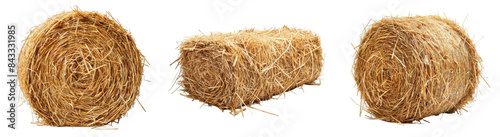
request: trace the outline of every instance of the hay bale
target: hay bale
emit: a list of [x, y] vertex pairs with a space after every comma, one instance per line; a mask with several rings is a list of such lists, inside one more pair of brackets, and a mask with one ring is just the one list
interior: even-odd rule
[[61, 13], [53, 16], [34, 28], [27, 37], [21, 50], [19, 60], [19, 81], [24, 96], [37, 116], [40, 125], [59, 126], [101, 126], [120, 119], [133, 105], [135, 100], [139, 93], [143, 70], [143, 55], [139, 52], [131, 35], [114, 19], [109, 15], [105, 15], [94, 12], [81, 11], [77, 9]]
[[243, 30], [237, 32], [224, 34], [220, 33], [192, 37], [183, 41], [179, 48], [180, 52], [180, 56], [177, 61], [181, 67], [180, 84], [183, 87], [187, 97], [201, 101], [211, 106], [215, 106], [223, 110], [227, 109], [231, 111], [231, 114], [235, 115], [242, 111], [242, 107], [251, 105], [271, 98], [272, 96], [281, 94], [304, 84], [311, 84], [319, 77], [323, 62], [322, 51], [319, 38], [313, 32], [297, 29], [289, 28], [285, 26], [281, 28], [259, 31], [253, 29]]
[[408, 123], [416, 120], [420, 120], [428, 116], [444, 113], [453, 113], [461, 109], [469, 102], [473, 100], [473, 95], [478, 84], [481, 70], [480, 65], [481, 59], [476, 51], [474, 44], [463, 28], [453, 21], [436, 16], [416, 16], [414, 17], [389, 17], [373, 23], [365, 33], [359, 45], [356, 49], [355, 61], [353, 66], [354, 76], [360, 96], [363, 102], [361, 107], [376, 118], [390, 122]]

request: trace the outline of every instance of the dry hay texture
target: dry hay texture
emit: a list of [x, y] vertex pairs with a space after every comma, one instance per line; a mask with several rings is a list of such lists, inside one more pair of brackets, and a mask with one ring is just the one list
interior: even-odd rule
[[473, 100], [473, 95], [478, 84], [481, 70], [481, 59], [476, 50], [474, 44], [463, 28], [453, 21], [437, 16], [416, 16], [412, 17], [389, 17], [373, 23], [363, 36], [360, 43], [356, 48], [355, 61], [353, 66], [354, 76], [362, 102], [361, 107], [375, 118], [390, 122], [407, 123], [420, 120], [428, 116], [444, 113], [452, 113], [462, 109], [465, 105]]
[[230, 110], [231, 114], [235, 115], [244, 110], [242, 106], [250, 106], [261, 101], [267, 100], [276, 95], [280, 95], [299, 86], [306, 84], [314, 84], [314, 81], [319, 77], [322, 67], [323, 59], [319, 36], [309, 31], [285, 27], [260, 31], [252, 29], [242, 30], [232, 33], [213, 33], [209, 35], [193, 36], [183, 41], [179, 47], [180, 52], [180, 56], [177, 61], [181, 67], [181, 73], [179, 82], [185, 92], [187, 97], [201, 101], [211, 106], [215, 106], [223, 110]]
[[120, 119], [133, 105], [135, 100], [138, 95], [142, 77], [144, 60], [143, 56], [137, 48], [131, 35], [110, 15], [105, 15], [94, 12], [81, 11], [77, 9], [61, 13], [53, 16], [34, 28], [27, 37], [21, 50], [19, 60], [19, 81], [24, 96], [37, 116], [39, 125], [60, 126], [102, 126]]

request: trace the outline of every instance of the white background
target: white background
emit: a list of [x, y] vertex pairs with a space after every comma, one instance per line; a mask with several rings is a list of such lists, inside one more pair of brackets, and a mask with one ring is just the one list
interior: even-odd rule
[[[7, 23], [17, 23], [20, 27], [19, 41], [24, 39], [30, 27], [37, 25], [50, 16], [70, 9], [77, 4], [80, 9], [104, 13], [108, 10], [127, 29], [131, 31], [138, 47], [150, 63], [149, 67], [145, 67], [144, 78], [139, 99], [147, 111], [143, 111], [137, 103], [119, 123], [95, 129], [83, 128], [35, 126], [30, 106], [25, 102], [18, 109], [17, 130], [7, 128], [6, 111], [1, 111], [1, 136], [62, 136], [92, 137], [111, 136], [242, 136], [248, 137], [267, 136], [377, 136], [420, 136], [443, 137], [462, 136], [466, 137], [477, 136], [499, 136], [500, 95], [496, 89], [500, 89], [499, 53], [500, 24], [498, 2], [480, 1], [418, 1], [414, 0], [356, 1], [295, 1], [287, 0], [275, 1], [257, 0], [253, 1], [233, 0], [193, 0], [154, 2], [143, 0], [130, 2], [122, 1], [109, 2], [102, 0], [73, 1], [67, 0], [45, 0], [35, 1], [9, 0], [1, 3], [1, 40], [5, 47]], [[470, 111], [460, 114], [447, 114], [425, 118], [429, 123], [402, 125], [367, 119], [365, 111], [360, 115], [359, 102], [351, 70], [354, 50], [350, 44], [357, 45], [364, 26], [368, 24], [370, 19], [375, 20], [391, 15], [396, 16], [421, 15], [439, 15], [456, 21], [468, 29], [469, 35], [477, 44], [477, 49], [483, 60], [483, 75], [491, 85], [491, 89], [481, 80], [475, 102], [465, 107]], [[287, 93], [285, 98], [263, 102], [261, 106], [253, 106], [267, 111], [280, 114], [278, 117], [250, 109], [244, 112], [244, 117], [240, 115], [233, 117], [228, 111], [222, 112], [217, 108], [205, 106], [200, 107], [202, 103], [180, 96], [181, 91], [172, 92], [179, 86], [172, 83], [178, 71], [174, 66], [169, 66], [178, 56], [177, 44], [188, 36], [214, 32], [230, 32], [247, 28], [254, 28], [258, 29], [280, 27], [284, 25], [313, 31], [320, 36], [325, 58], [324, 69], [321, 78], [322, 86], [305, 86]], [[1, 110], [7, 109], [7, 84], [2, 82], [0, 90]], [[6, 47], [0, 49], [1, 56], [0, 65], [6, 66]], [[6, 67], [0, 67], [0, 74], [7, 73]]]

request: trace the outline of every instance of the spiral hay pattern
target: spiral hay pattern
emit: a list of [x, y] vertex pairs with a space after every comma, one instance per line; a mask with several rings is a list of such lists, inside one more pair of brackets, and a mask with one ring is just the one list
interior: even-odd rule
[[241, 107], [251, 105], [271, 98], [275, 95], [281, 94], [304, 84], [311, 84], [319, 77], [323, 62], [322, 50], [320, 44], [319, 37], [311, 32], [298, 29], [289, 28], [285, 26], [281, 28], [259, 31], [253, 29], [243, 30], [233, 33], [221, 34], [223, 33], [216, 33], [208, 35], [194, 36], [182, 42], [179, 48], [180, 52], [180, 56], [178, 60], [181, 69], [180, 84], [183, 87], [187, 97], [201, 101], [211, 106], [215, 106], [223, 110], [229, 109], [234, 116], [245, 109]]
[[60, 126], [101, 126], [119, 120], [133, 105], [135, 100], [139, 93], [143, 70], [143, 56], [137, 48], [131, 35], [114, 19], [109, 14], [105, 15], [94, 12], [81, 11], [77, 9], [61, 13], [53, 16], [34, 28], [27, 37], [20, 53], [19, 62], [19, 79], [22, 92], [38, 119], [39, 125]]
[[355, 61], [353, 66], [354, 76], [362, 102], [361, 107], [376, 118], [390, 122], [408, 123], [416, 120], [420, 120], [428, 116], [444, 113], [452, 113], [462, 109], [465, 105], [473, 100], [473, 95], [479, 82], [481, 59], [476, 51], [474, 44], [467, 34], [465, 30], [453, 21], [436, 16], [416, 16], [414, 17], [393, 17], [385, 18], [372, 24], [369, 29], [365, 32], [360, 44], [356, 49]]

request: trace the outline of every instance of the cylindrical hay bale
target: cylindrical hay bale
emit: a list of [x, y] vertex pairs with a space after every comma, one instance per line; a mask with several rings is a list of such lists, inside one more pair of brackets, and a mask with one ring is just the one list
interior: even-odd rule
[[26, 39], [20, 53], [19, 62], [19, 76], [20, 86], [24, 96], [37, 116], [40, 125], [59, 126], [101, 126], [120, 119], [133, 105], [135, 100], [139, 93], [143, 70], [143, 56], [137, 48], [131, 35], [115, 20], [109, 15], [105, 15], [94, 12], [80, 11], [76, 9], [55, 15], [33, 29]]
[[433, 115], [437, 115], [441, 113], [453, 113], [461, 109], [469, 102], [473, 100], [473, 95], [478, 84], [481, 70], [480, 65], [481, 59], [476, 51], [474, 44], [467, 34], [465, 30], [453, 21], [436, 16], [416, 16], [414, 17], [388, 17], [374, 23], [364, 34], [359, 45], [356, 49], [355, 61], [353, 66], [354, 76], [360, 96], [363, 102], [361, 107], [376, 118], [390, 122], [409, 123]]
[[289, 28], [285, 26], [281, 28], [259, 31], [253, 29], [243, 30], [233, 33], [224, 34], [220, 33], [192, 37], [183, 41], [179, 47], [180, 55], [178, 61], [181, 68], [181, 75], [180, 85], [183, 87], [187, 97], [201, 101], [211, 106], [216, 106], [222, 110], [229, 109], [233, 115], [238, 114], [243, 106], [249, 106], [255, 103], [269, 99], [273, 96], [286, 92], [304, 84], [312, 84], [319, 76], [322, 68], [323, 60], [319, 37], [312, 32], [298, 29]]

